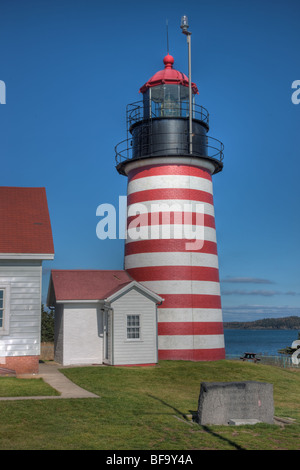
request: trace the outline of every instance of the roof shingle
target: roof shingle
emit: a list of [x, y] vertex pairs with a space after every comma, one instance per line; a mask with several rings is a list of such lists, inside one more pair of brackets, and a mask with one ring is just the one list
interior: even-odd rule
[[54, 254], [53, 240], [50, 220], [45, 188], [7, 187], [0, 187], [0, 253], [33, 254]]
[[56, 301], [69, 300], [103, 300], [105, 299], [126, 285], [131, 283], [133, 280], [126, 271], [122, 270], [52, 270], [51, 273], [52, 280]]

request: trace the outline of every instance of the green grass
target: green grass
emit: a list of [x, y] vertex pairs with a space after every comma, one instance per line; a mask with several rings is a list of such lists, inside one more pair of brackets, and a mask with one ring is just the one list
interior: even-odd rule
[[21, 379], [14, 377], [0, 377], [0, 397], [17, 397], [40, 396], [48, 396], [59, 395], [59, 393], [50, 386], [44, 382], [42, 378], [30, 379]]
[[[63, 373], [77, 384], [99, 395], [101, 398], [48, 400], [32, 400], [8, 402], [0, 402], [0, 450], [74, 449], [133, 450], [213, 450], [261, 449], [268, 450], [299, 449], [300, 423], [300, 372], [276, 367], [227, 360], [214, 362], [161, 361], [157, 367], [87, 367], [62, 369]], [[261, 424], [253, 426], [200, 426], [192, 422], [191, 416], [197, 409], [201, 381], [238, 381], [242, 380], [255, 380], [273, 383], [274, 391], [275, 416], [295, 418], [294, 424], [284, 426]]]

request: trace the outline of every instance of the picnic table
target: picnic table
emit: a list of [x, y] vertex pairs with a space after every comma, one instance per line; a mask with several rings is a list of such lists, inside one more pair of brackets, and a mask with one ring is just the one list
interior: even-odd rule
[[245, 352], [243, 357], [239, 358], [244, 361], [249, 360], [251, 360], [256, 363], [256, 362], [260, 361], [260, 358], [256, 357], [256, 353]]

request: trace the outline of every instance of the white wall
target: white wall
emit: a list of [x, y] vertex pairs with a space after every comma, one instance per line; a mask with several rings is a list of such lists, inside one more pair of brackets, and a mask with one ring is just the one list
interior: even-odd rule
[[63, 365], [80, 364], [88, 364], [92, 363], [99, 364], [103, 363], [103, 313], [97, 305], [90, 304], [64, 304], [63, 317], [63, 335], [64, 339], [63, 354]]
[[63, 323], [63, 311], [64, 309], [63, 304], [56, 304], [55, 308], [54, 335], [54, 360], [59, 363], [63, 365], [63, 349], [64, 343], [63, 328], [64, 324]]
[[[152, 364], [157, 362], [157, 335], [156, 312], [156, 306], [155, 302], [135, 289], [132, 289], [111, 303], [113, 310], [113, 365], [119, 365], [142, 364]], [[132, 315], [140, 315], [141, 327], [141, 336], [140, 340], [127, 340], [127, 314]]]
[[10, 285], [10, 304], [5, 312], [8, 317], [8, 334], [0, 334], [0, 357], [15, 356], [27, 356], [40, 354], [41, 305], [41, 285], [42, 261], [32, 261], [2, 260], [0, 263], [0, 286], [5, 285]]

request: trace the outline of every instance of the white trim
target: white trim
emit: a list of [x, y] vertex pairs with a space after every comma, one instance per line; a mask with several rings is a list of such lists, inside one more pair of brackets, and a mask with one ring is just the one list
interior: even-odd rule
[[157, 302], [161, 303], [164, 299], [136, 281], [132, 281], [132, 282], [128, 284], [122, 288], [117, 291], [109, 297], [105, 299], [105, 301], [110, 303], [111, 302], [117, 297], [124, 294], [126, 292], [131, 289], [135, 287], [135, 288], [143, 293], [147, 294], [157, 301]]
[[[103, 317], [103, 358], [102, 362], [105, 364], [110, 364], [109, 351], [108, 347], [109, 337], [109, 327], [108, 329], [109, 317], [110, 313], [109, 312], [110, 308], [105, 308], [101, 309]], [[107, 351], [107, 358], [106, 355], [106, 349]]]
[[[124, 314], [125, 318], [125, 342], [131, 342], [138, 343], [143, 342], [142, 337], [142, 314], [140, 313], [126, 313]], [[134, 328], [138, 328], [139, 330], [139, 337], [137, 338], [128, 338], [128, 327], [128, 317], [130, 316], [135, 316], [139, 318], [139, 326], [137, 327], [131, 327]]]
[[13, 260], [11, 259], [22, 260], [43, 260], [41, 259], [47, 260], [45, 259], [50, 260], [54, 259], [54, 254], [50, 254], [22, 253], [0, 253], [0, 260], [4, 259], [8, 259]]

